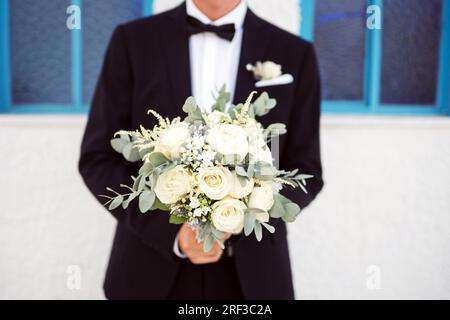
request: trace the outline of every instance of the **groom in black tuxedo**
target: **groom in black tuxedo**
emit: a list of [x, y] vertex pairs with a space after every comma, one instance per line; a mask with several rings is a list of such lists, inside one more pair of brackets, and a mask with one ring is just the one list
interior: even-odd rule
[[[245, 0], [188, 0], [173, 10], [118, 26], [111, 37], [93, 100], [81, 148], [79, 170], [87, 186], [95, 196], [104, 194], [107, 186], [115, 188], [122, 183], [129, 183], [132, 175], [136, 175], [139, 164], [128, 162], [111, 148], [109, 141], [119, 129], [135, 130], [141, 124], [151, 129], [156, 121], [145, 113], [151, 107], [167, 118], [181, 116], [181, 108], [187, 96], [194, 95], [199, 105], [207, 106], [211, 101], [210, 91], [221, 82], [226, 84], [232, 95], [234, 103], [243, 102], [251, 91], [266, 92], [277, 101], [277, 107], [267, 115], [259, 119], [264, 126], [276, 122], [286, 123], [288, 131], [279, 141], [279, 165], [281, 169], [300, 168], [300, 172], [315, 175], [307, 183], [308, 195], [297, 189], [285, 189], [284, 194], [304, 208], [312, 201], [322, 188], [319, 136], [320, 102], [320, 85], [317, 62], [312, 44], [276, 27], [256, 16], [247, 6]], [[265, 233], [259, 244], [253, 236], [231, 236], [224, 251], [215, 246], [212, 252], [204, 253], [196, 242], [194, 234], [188, 227], [169, 224], [167, 212], [141, 213], [133, 202], [126, 210], [119, 208], [110, 211], [118, 222], [104, 286], [106, 297], [110, 299], [294, 299], [285, 223], [278, 219], [269, 222], [276, 228], [275, 234]], [[293, 81], [268, 83], [266, 87], [256, 88], [254, 75], [245, 67], [258, 61], [272, 61], [282, 66], [282, 71], [293, 76]]]

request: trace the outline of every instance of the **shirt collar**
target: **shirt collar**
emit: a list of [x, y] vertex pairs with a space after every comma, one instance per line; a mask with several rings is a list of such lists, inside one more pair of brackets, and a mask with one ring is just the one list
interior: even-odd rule
[[224, 16], [214, 21], [210, 20], [207, 16], [196, 7], [192, 0], [186, 0], [186, 8], [187, 14], [199, 20], [205, 24], [220, 25], [233, 23], [236, 30], [241, 28], [243, 24], [247, 10], [247, 5], [246, 0], [241, 0], [240, 2], [234, 9]]

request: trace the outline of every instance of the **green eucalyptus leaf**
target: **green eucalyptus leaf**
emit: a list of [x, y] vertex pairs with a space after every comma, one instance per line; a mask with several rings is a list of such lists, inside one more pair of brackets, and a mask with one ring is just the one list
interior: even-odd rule
[[164, 211], [170, 211], [170, 208], [160, 201], [158, 197], [156, 197], [153, 205], [151, 209], [149, 210], [156, 210], [156, 209]]
[[300, 207], [295, 203], [292, 202], [285, 204], [285, 213], [282, 217], [282, 220], [286, 222], [293, 222], [297, 219], [296, 218], [300, 212]]
[[231, 119], [236, 119], [236, 112], [238, 112], [242, 109], [243, 105], [241, 102], [240, 104], [236, 105], [232, 105], [228, 110], [228, 114], [230, 115]]
[[235, 169], [237, 175], [244, 177], [248, 177], [247, 172], [244, 168], [240, 166], [236, 166]]
[[182, 224], [186, 222], [188, 220], [185, 217], [173, 214], [171, 214], [169, 219], [169, 223], [174, 224]]
[[247, 237], [252, 232], [255, 226], [256, 219], [256, 215], [252, 212], [248, 212], [248, 210], [246, 210], [246, 212], [244, 216], [244, 233]]
[[269, 232], [273, 234], [275, 232], [275, 228], [271, 225], [267, 224], [269, 223], [262, 222], [261, 223]]
[[139, 181], [138, 187], [138, 191], [140, 191], [144, 190], [146, 183], [146, 176], [141, 176], [140, 180]]
[[258, 242], [260, 242], [262, 239], [262, 228], [260, 223], [258, 222], [260, 221], [256, 221], [254, 228], [255, 235]]
[[131, 194], [130, 194], [126, 200], [124, 201], [123, 201], [122, 205], [123, 209], [127, 209], [129, 205], [130, 202], [136, 198], [139, 194], [140, 193], [135, 192]]
[[250, 104], [247, 114], [250, 118], [255, 118], [255, 113], [253, 104]]
[[152, 164], [148, 162], [147, 162], [143, 164], [139, 170], [139, 175], [148, 175], [152, 172], [153, 168], [154, 168]]
[[115, 209], [121, 205], [124, 199], [122, 195], [117, 195], [109, 205], [108, 209], [110, 210], [114, 210]]
[[130, 161], [131, 162], [135, 162], [141, 160], [141, 159], [138, 148], [134, 146], [134, 144], [130, 142], [124, 147], [124, 148], [122, 152], [126, 160]]
[[155, 192], [151, 190], [146, 190], [142, 192], [139, 197], [139, 208], [142, 213], [144, 213], [150, 210], [154, 203], [156, 196]]
[[145, 157], [144, 156], [152, 152], [153, 152], [154, 148], [155, 147], [147, 147], [143, 148], [139, 148], [139, 152], [141, 159]]
[[275, 167], [271, 164], [266, 162], [257, 162], [255, 163], [254, 164], [254, 175], [257, 179], [262, 180], [272, 180], [277, 175], [277, 171]]
[[199, 121], [204, 121], [203, 118], [202, 113], [200, 109], [196, 103], [194, 98], [192, 96], [187, 98], [184, 105], [183, 106], [182, 110], [188, 114], [188, 115], [185, 120], [192, 123], [192, 122]]
[[170, 162], [170, 160], [166, 158], [164, 154], [160, 152], [152, 152], [148, 157], [148, 163], [152, 165], [154, 169], [155, 168], [158, 167], [166, 163]]
[[212, 234], [209, 234], [207, 238], [204, 241], [203, 245], [203, 249], [205, 253], [209, 252], [212, 248], [214, 242], [214, 238]]
[[216, 111], [224, 112], [226, 107], [226, 105], [230, 100], [230, 93], [226, 91], [226, 85], [224, 84], [219, 91], [215, 104], [212, 106], [211, 110]]
[[283, 203], [279, 198], [279, 194], [274, 194], [274, 203], [272, 207], [269, 211], [269, 213], [270, 217], [275, 218], [281, 218], [285, 213], [285, 209]]
[[237, 175], [237, 178], [241, 186], [242, 187], [244, 188], [249, 182], [249, 178]]
[[253, 103], [253, 107], [255, 115], [259, 116], [263, 116], [265, 115], [272, 109], [276, 106], [276, 100], [270, 98], [267, 92], [263, 92]]
[[129, 142], [129, 140], [127, 140], [120, 138], [115, 138], [110, 140], [110, 143], [112, 147], [116, 152], [121, 153], [123, 152], [123, 150], [125, 147]]
[[183, 111], [187, 113], [194, 112], [197, 107], [196, 101], [195, 100], [193, 96], [191, 96], [186, 99], [184, 104], [182, 108]]
[[212, 233], [216, 239], [222, 239], [224, 237], [225, 233], [216, 229], [215, 227], [212, 227], [211, 230]]

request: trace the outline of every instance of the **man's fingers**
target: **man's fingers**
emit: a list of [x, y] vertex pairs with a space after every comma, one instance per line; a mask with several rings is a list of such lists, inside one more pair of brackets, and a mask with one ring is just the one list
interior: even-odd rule
[[190, 258], [205, 257], [214, 257], [221, 253], [222, 249], [221, 250], [219, 246], [213, 246], [210, 251], [206, 252], [204, 252], [203, 247], [202, 245], [201, 247], [194, 249], [188, 251], [186, 255]]
[[[182, 252], [187, 256], [192, 263], [199, 264], [213, 263], [218, 261], [222, 255], [223, 251], [218, 244], [214, 242], [212, 247], [209, 252], [204, 252], [203, 246], [203, 242], [199, 243], [196, 239], [196, 235], [194, 231], [184, 224], [179, 231], [179, 247]], [[225, 234], [224, 237], [223, 242], [231, 236], [230, 234]]]
[[202, 264], [213, 263], [217, 262], [220, 258], [223, 252], [222, 250], [219, 251], [214, 254], [216, 255], [210, 256], [206, 256], [206, 255], [190, 258], [190, 261], [195, 264]]

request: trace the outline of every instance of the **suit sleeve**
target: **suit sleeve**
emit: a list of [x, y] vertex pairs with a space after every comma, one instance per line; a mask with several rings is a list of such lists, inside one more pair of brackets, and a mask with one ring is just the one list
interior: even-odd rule
[[315, 51], [312, 44], [308, 44], [303, 57], [297, 76], [296, 92], [294, 100], [294, 104], [291, 108], [289, 122], [287, 126], [288, 134], [281, 161], [281, 168], [288, 170], [299, 168], [299, 173], [314, 175], [314, 178], [307, 180], [307, 195], [299, 188], [293, 188], [287, 187], [283, 189], [282, 194], [298, 204], [302, 208], [308, 206], [313, 200], [323, 187], [322, 172], [322, 168], [320, 156], [320, 105], [321, 95], [319, 71]]
[[[132, 130], [137, 128], [131, 128], [131, 117], [133, 82], [133, 77], [127, 49], [126, 39], [123, 27], [119, 26], [114, 31], [106, 52], [102, 69], [96, 88], [81, 147], [81, 153], [79, 163], [79, 171], [86, 185], [94, 196], [102, 203], [105, 199], [97, 197], [102, 194], [107, 194], [106, 187], [110, 187], [116, 190], [121, 190], [119, 184], [132, 184], [131, 175], [137, 176], [137, 165], [126, 161], [123, 156], [112, 149], [110, 141], [114, 133], [121, 129]], [[157, 211], [143, 214], [139, 212], [136, 199], [131, 202], [129, 208], [125, 210], [120, 207], [111, 211], [112, 215], [133, 234], [138, 237], [147, 245], [170, 259], [174, 258], [172, 248], [179, 227], [168, 223], [168, 213]]]

